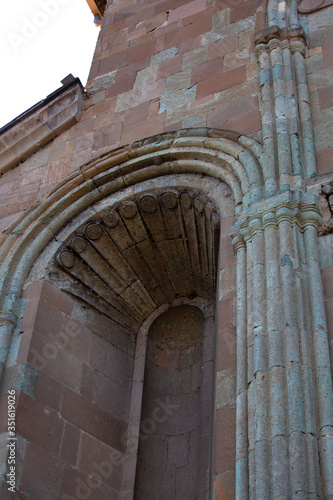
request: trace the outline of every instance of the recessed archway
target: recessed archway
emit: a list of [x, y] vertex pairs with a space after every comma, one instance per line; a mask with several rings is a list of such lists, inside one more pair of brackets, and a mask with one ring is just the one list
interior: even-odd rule
[[[197, 253], [199, 260], [200, 274], [191, 278], [194, 283], [188, 290], [179, 292], [180, 283], [175, 280], [172, 289], [175, 294], [169, 297], [169, 301], [198, 296], [214, 301], [216, 294], [216, 259], [218, 252], [213, 238], [217, 218], [228, 219], [228, 225], [233, 218], [236, 210], [240, 214], [243, 204], [247, 205], [260, 197], [260, 174], [254, 155], [232, 141], [218, 138], [207, 139], [207, 135], [184, 140], [172, 138], [173, 148], [166, 142], [141, 144], [135, 155], [118, 165], [120, 158], [108, 157], [98, 162], [82, 167], [80, 174], [76, 174], [50, 194], [45, 205], [37, 208], [37, 218], [32, 214], [23, 222], [22, 237], [11, 248], [8, 259], [13, 255], [25, 255], [25, 261], [17, 259], [16, 277], [25, 277], [30, 265], [34, 263], [27, 281], [33, 281], [45, 278], [58, 286], [61, 282], [63, 289], [73, 297], [74, 303], [79, 302], [83, 305], [81, 310], [87, 309], [106, 317], [104, 306], [110, 307], [110, 292], [103, 306], [101, 300], [96, 301], [96, 293], [83, 294], [87, 291], [86, 283], [77, 274], [74, 287], [70, 288], [71, 274], [76, 264], [71, 262], [71, 258], [92, 270], [86, 256], [87, 249], [95, 251], [99, 243], [99, 234], [105, 234], [112, 226], [108, 228], [103, 221], [102, 215], [114, 209], [123, 221], [126, 217], [123, 204], [129, 209], [135, 204], [141, 217], [141, 203], [146, 200], [148, 209], [141, 219], [150, 216], [149, 207], [157, 203], [158, 207], [155, 212], [159, 213], [166, 209], [172, 212], [174, 195], [185, 199], [184, 208], [178, 200], [177, 210], [184, 215], [182, 210], [188, 210], [195, 222]], [[143, 312], [136, 308], [136, 326], [117, 323], [117, 327], [125, 328], [132, 347], [135, 341], [135, 334], [146, 315], [153, 311], [154, 307]], [[101, 332], [93, 332], [94, 338], [104, 356], [110, 332], [104, 334], [103, 342], [97, 339]], [[130, 482], [123, 467], [117, 488], [125, 492]], [[182, 262], [187, 262], [184, 268], [193, 269], [191, 247], [189, 243]], [[127, 460], [129, 450], [124, 440], [117, 443], [117, 451]], [[229, 260], [231, 255], [230, 225], [226, 234]], [[104, 284], [107, 277], [102, 269], [96, 273]], [[132, 481], [135, 473], [126, 461], [126, 469]], [[149, 239], [157, 246], [158, 239], [153, 238], [154, 231], [149, 230]], [[30, 238], [33, 243], [26, 255], [25, 244]], [[120, 303], [126, 308], [127, 298], [123, 294]], [[235, 293], [235, 273], [230, 280]], [[90, 471], [86, 462], [82, 470], [86, 474]], [[234, 354], [235, 339], [229, 343]], [[11, 286], [19, 285], [18, 280], [11, 280]], [[67, 282], [58, 276], [62, 273], [67, 276]], [[87, 451], [88, 442], [86, 437], [83, 450]], [[57, 264], [52, 260], [55, 254], [59, 259]], [[226, 301], [230, 292], [227, 288], [225, 295]], [[96, 357], [94, 370], [98, 369]], [[182, 247], [186, 241], [182, 235]], [[172, 258], [176, 270], [178, 264]], [[190, 275], [184, 273], [186, 281]], [[132, 361], [136, 353], [132, 350]], [[169, 238], [164, 238], [169, 246]], [[193, 243], [196, 238], [188, 238]], [[60, 272], [59, 260], [63, 268]], [[116, 308], [120, 311], [119, 301]], [[86, 179], [82, 181], [82, 172]], [[99, 300], [102, 295], [97, 292]], [[118, 348], [123, 350], [124, 344]], [[132, 329], [132, 336], [128, 334]]]
[[[188, 175], [179, 174], [174, 176], [164, 176], [138, 184], [135, 190], [128, 188], [93, 205], [71, 221], [50, 243], [35, 262], [27, 281], [47, 280], [74, 300], [75, 318], [80, 338], [82, 334], [93, 343], [93, 357], [84, 359], [84, 380], [67, 390], [60, 413], [61, 418], [65, 418], [83, 434], [82, 453], [86, 454], [92, 446], [91, 461], [78, 454], [79, 471], [86, 477], [100, 459], [97, 449], [113, 450], [117, 457], [116, 474], [102, 479], [102, 484], [122, 494], [133, 494], [136, 474], [136, 455], [133, 451], [133, 430], [137, 429], [135, 446], [140, 449], [140, 423], [145, 420], [145, 395], [143, 399], [142, 416], [137, 406], [140, 389], [137, 385], [137, 361], [139, 354], [138, 346], [146, 334], [152, 321], [170, 307], [199, 307], [205, 317], [202, 345], [201, 373], [195, 373], [200, 382], [195, 391], [182, 395], [186, 399], [196, 398], [198, 420], [192, 434], [191, 447], [196, 443], [200, 450], [185, 469], [189, 475], [196, 469], [201, 498], [209, 498], [212, 492], [214, 432], [214, 373], [217, 368], [214, 359], [216, 342], [215, 329], [215, 305], [218, 277], [219, 231], [221, 220], [233, 218], [234, 206], [232, 194], [227, 185], [215, 179], [194, 174]], [[111, 412], [113, 429], [105, 442], [101, 434], [95, 434], [90, 424], [83, 428], [66, 406], [70, 399], [78, 401], [73, 391], [79, 390], [81, 404], [96, 405], [104, 411]], [[69, 352], [63, 355], [67, 348], [61, 339], [59, 355], [44, 366], [37, 366], [44, 377], [54, 376], [58, 362], [66, 356], [78, 356], [72, 343], [68, 346]], [[71, 338], [72, 322], [65, 311], [61, 330]], [[44, 336], [52, 342], [48, 333], [38, 330], [36, 339]], [[182, 498], [181, 482], [178, 478], [177, 495]], [[108, 399], [106, 388], [109, 383], [111, 403]], [[187, 366], [187, 372], [194, 371], [194, 367]], [[103, 331], [99, 325], [105, 325], [108, 329]], [[97, 384], [102, 382], [103, 388], [99, 389]], [[33, 339], [32, 346], [36, 350], [36, 343]], [[115, 364], [116, 370], [106, 363]], [[147, 346], [144, 342], [144, 359]], [[43, 300], [41, 307], [47, 306]]]
[[149, 329], [148, 337], [142, 403], [140, 433], [134, 499], [139, 500], [154, 498], [159, 499], [208, 499], [210, 487], [212, 428], [214, 411], [213, 406], [213, 388], [213, 368], [212, 364], [213, 352], [204, 352], [209, 342], [204, 342], [204, 334], [214, 336], [214, 331], [205, 330], [205, 319], [201, 310], [196, 306], [183, 304], [168, 309], [155, 319]]

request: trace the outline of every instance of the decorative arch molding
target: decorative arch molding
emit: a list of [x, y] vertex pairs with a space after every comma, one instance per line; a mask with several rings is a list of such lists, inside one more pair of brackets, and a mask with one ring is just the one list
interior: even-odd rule
[[[326, 322], [317, 244], [317, 233], [321, 217], [316, 198], [302, 192], [304, 173], [297, 162], [289, 162], [288, 155], [278, 155], [278, 168], [274, 162], [276, 149], [268, 162], [272, 144], [265, 133], [263, 146], [244, 136], [204, 129], [195, 129], [157, 136], [114, 151], [84, 165], [62, 182], [43, 200], [32, 207], [25, 217], [7, 230], [8, 237], [2, 248], [0, 284], [2, 288], [0, 322], [2, 366], [6, 363], [11, 338], [20, 313], [22, 287], [31, 268], [38, 256], [52, 239], [58, 237], [62, 228], [80, 214], [111, 196], [120, 203], [126, 189], [135, 191], [136, 187], [159, 179], [184, 174], [213, 179], [217, 191], [227, 184], [232, 192], [237, 220], [233, 229], [234, 248], [237, 258], [237, 375], [236, 498], [281, 498], [296, 495], [301, 491], [308, 496], [315, 494], [320, 498], [329, 498], [333, 493], [332, 461], [333, 441], [331, 433], [333, 416], [332, 387]], [[296, 158], [292, 153], [293, 137], [278, 132], [276, 141], [288, 139], [290, 158]], [[58, 247], [66, 241], [57, 241]]]
[[[136, 197], [127, 195], [125, 189], [123, 201], [114, 203], [110, 200], [110, 209], [96, 207], [95, 216], [74, 229], [71, 223], [72, 233], [61, 246], [57, 254], [57, 272], [53, 272], [61, 288], [80, 298], [130, 331], [135, 332], [140, 328], [142, 322], [158, 307], [179, 297], [191, 297], [200, 296], [214, 301], [216, 284], [219, 239], [220, 209], [214, 200], [209, 198], [201, 191], [194, 190], [195, 186], [203, 185], [207, 191], [215, 189], [211, 182], [204, 183], [196, 176], [192, 175], [187, 179], [177, 175], [174, 180], [179, 187], [168, 188], [168, 178], [163, 176], [160, 183], [151, 182], [142, 193], [136, 193]], [[55, 282], [51, 270], [49, 280]]]
[[[191, 487], [202, 498], [209, 498], [213, 487], [214, 414], [214, 379], [216, 335], [215, 329], [216, 289], [218, 270], [219, 233], [220, 217], [234, 216], [234, 204], [231, 189], [218, 179], [196, 173], [160, 176], [123, 189], [104, 198], [78, 215], [63, 229], [38, 258], [28, 280], [45, 279], [69, 294], [98, 315], [106, 316], [135, 346], [132, 389], [127, 432], [124, 436], [122, 494], [138, 496], [142, 488], [154, 497], [160, 489], [160, 482], [164, 476], [165, 495], [171, 495], [172, 488], [180, 488], [179, 483], [188, 480], [187, 474], [190, 467], [196, 470], [196, 483], [191, 483]], [[146, 456], [144, 441], [138, 439], [141, 427], [152, 418], [146, 414], [150, 407], [149, 393], [154, 392], [153, 404], [159, 392], [157, 386], [150, 392], [145, 371], [145, 365], [149, 365], [148, 373], [156, 371], [153, 380], [170, 376], [171, 394], [166, 391], [169, 384], [164, 381], [159, 400], [169, 399], [179, 410], [168, 423], [164, 433], [161, 424], [157, 433], [149, 434], [150, 444], [165, 442], [164, 454], [167, 454], [168, 441], [180, 456], [186, 439], [191, 439], [191, 451], [188, 456], [189, 464], [177, 467], [169, 459], [164, 472], [149, 463], [140, 468], [140, 460], [135, 474], [138, 453]], [[147, 351], [149, 328], [158, 316], [179, 306], [190, 306], [202, 311], [204, 321], [199, 344], [194, 349], [191, 343], [186, 349], [176, 345], [172, 349], [156, 347], [159, 360], [156, 364]], [[196, 374], [190, 382], [175, 385], [174, 379], [183, 380], [189, 369]], [[178, 445], [172, 433], [182, 436]], [[187, 334], [190, 338], [193, 332], [188, 324]], [[177, 468], [178, 481], [172, 480]], [[172, 370], [166, 369], [171, 362], [175, 365]], [[190, 404], [192, 409], [190, 414], [185, 411]], [[146, 467], [154, 469], [146, 474]]]
[[[263, 198], [265, 174], [261, 165], [261, 145], [251, 139], [234, 133], [206, 129], [193, 129], [160, 135], [111, 152], [84, 165], [58, 184], [43, 200], [35, 203], [22, 217], [6, 230], [8, 236], [1, 249], [0, 286], [8, 296], [18, 297], [28, 270], [49, 240], [65, 225], [78, 214], [88, 207], [111, 194], [144, 181], [164, 175], [187, 173], [197, 173], [215, 178], [229, 185], [235, 199], [236, 215], [240, 215], [243, 209]], [[4, 296], [1, 297], [0, 306], [4, 306]]]

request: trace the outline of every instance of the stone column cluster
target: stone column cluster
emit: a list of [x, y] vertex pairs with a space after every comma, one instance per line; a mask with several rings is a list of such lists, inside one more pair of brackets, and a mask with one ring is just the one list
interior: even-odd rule
[[317, 233], [321, 223], [320, 211], [315, 196], [305, 194], [305, 178], [316, 175], [316, 167], [309, 97], [304, 60], [306, 49], [306, 39], [297, 17], [297, 6], [292, 3], [288, 6], [289, 14], [282, 12], [283, 5], [273, 1], [268, 5], [268, 27], [256, 35], [256, 48], [260, 72], [260, 96], [263, 126], [262, 130], [263, 150], [261, 159], [265, 199], [254, 204], [234, 223], [233, 234], [234, 249], [237, 256], [237, 347], [236, 498], [268, 499], [287, 498], [333, 498], [333, 474], [330, 466], [333, 462], [333, 414], [332, 383], [321, 274], [318, 255]]
[[265, 193], [269, 195], [275, 194], [277, 189], [302, 189], [304, 176], [312, 176], [316, 174], [316, 167], [308, 88], [307, 84], [304, 59], [306, 46], [303, 30], [299, 27], [293, 29], [281, 28], [275, 25], [260, 32], [256, 35], [256, 48], [260, 71], [260, 91], [263, 127], [263, 133]]
[[237, 255], [237, 300], [238, 304], [237, 325], [237, 417], [236, 484], [237, 498], [272, 499], [281, 498], [328, 498], [333, 492], [332, 472], [328, 464], [332, 462], [332, 405], [331, 378], [326, 323], [317, 248], [317, 231], [321, 218], [314, 197], [304, 195], [301, 191], [289, 191], [272, 198], [270, 206], [259, 202], [247, 216], [241, 217], [234, 227], [234, 248]]

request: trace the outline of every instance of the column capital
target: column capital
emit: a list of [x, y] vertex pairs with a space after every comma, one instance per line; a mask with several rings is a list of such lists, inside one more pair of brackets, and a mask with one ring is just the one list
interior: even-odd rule
[[258, 56], [263, 52], [269, 52], [281, 46], [285, 47], [289, 45], [292, 52], [301, 52], [304, 56], [306, 48], [306, 39], [304, 31], [302, 28], [293, 29], [281, 28], [277, 26], [271, 26], [258, 32], [255, 36], [256, 51]]
[[296, 225], [302, 233], [309, 227], [314, 227], [317, 231], [321, 225], [322, 217], [316, 196], [307, 194], [302, 191], [288, 191], [279, 194], [267, 200], [261, 201], [249, 207], [247, 211], [243, 213], [239, 219], [234, 222], [232, 235], [233, 235], [234, 247], [239, 245], [236, 237], [238, 236], [245, 240], [251, 239], [255, 233], [271, 226], [277, 226], [285, 221], [291, 225]]

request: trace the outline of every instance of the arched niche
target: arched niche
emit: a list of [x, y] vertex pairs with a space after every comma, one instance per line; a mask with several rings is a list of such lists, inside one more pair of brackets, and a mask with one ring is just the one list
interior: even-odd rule
[[[141, 414], [133, 415], [133, 422], [137, 422], [137, 427], [133, 426], [132, 432], [138, 436], [138, 448], [134, 448], [130, 451], [136, 455], [136, 468], [134, 494], [134, 499], [159, 498], [203, 498], [212, 498], [214, 469], [213, 470], [215, 384], [214, 380], [216, 340], [214, 305], [201, 298], [192, 300], [177, 299], [167, 310], [164, 306], [148, 320], [139, 333], [141, 340], [137, 353], [136, 368], [141, 374], [135, 386], [135, 392], [142, 394]], [[140, 350], [142, 343], [144, 348]]]
[[[147, 349], [142, 404], [140, 434], [134, 498], [138, 499], [149, 498], [209, 498], [211, 471], [211, 454], [212, 442], [214, 386], [213, 381], [213, 342], [209, 342], [209, 338], [215, 338], [214, 322], [209, 322], [199, 307], [186, 304], [182, 304], [170, 308], [155, 319], [148, 331]], [[157, 413], [158, 406], [165, 411]], [[155, 411], [157, 419], [151, 419]], [[168, 406], [163, 407], [166, 401]]]
[[[234, 213], [233, 197], [230, 188], [219, 180], [195, 174], [177, 176], [162, 176], [116, 193], [89, 207], [66, 225], [49, 243], [36, 261], [28, 277], [24, 298], [28, 299], [27, 315], [33, 306], [38, 307], [37, 320], [27, 325], [32, 339], [25, 359], [39, 370], [39, 383], [57, 382], [66, 387], [57, 413], [65, 423], [58, 454], [64, 454], [64, 433], [70, 430], [80, 435], [80, 444], [75, 455], [62, 471], [57, 488], [66, 495], [77, 493], [83, 494], [86, 487], [101, 495], [117, 495], [121, 498], [132, 498], [135, 491], [135, 478], [139, 476], [140, 440], [141, 424], [146, 418], [144, 387], [146, 360], [150, 360], [149, 334], [150, 325], [169, 310], [184, 307], [196, 308], [204, 318], [202, 341], [202, 370], [195, 375], [200, 379], [196, 394], [199, 418], [193, 431], [192, 444], [200, 447], [192, 466], [187, 465], [188, 482], [196, 469], [200, 498], [211, 498], [213, 485], [212, 479], [218, 472], [213, 465], [214, 447], [219, 455], [222, 445], [220, 433], [216, 447], [214, 429], [214, 381], [218, 367], [214, 354], [221, 349], [222, 326], [217, 339], [215, 329], [216, 299], [222, 292], [216, 287], [219, 280], [219, 254], [231, 245], [228, 228]], [[45, 363], [36, 354], [44, 354], [45, 342], [56, 346], [57, 355]], [[34, 438], [25, 427], [23, 433], [28, 442], [27, 455], [29, 459], [36, 453]], [[24, 463], [22, 477], [22, 491], [30, 491], [31, 486]], [[94, 429], [94, 418], [97, 428], [107, 414], [108, 420], [102, 431]], [[48, 407], [48, 402], [39, 400], [36, 405], [44, 405], [53, 419], [54, 413]], [[37, 306], [36, 289], [41, 282], [42, 291]], [[186, 498], [178, 480], [178, 498]], [[220, 227], [223, 231], [222, 247], [219, 240]], [[234, 426], [233, 417], [229, 417], [229, 429]], [[64, 479], [66, 475], [72, 478], [72, 486]], [[41, 424], [45, 424], [46, 417], [41, 414]], [[41, 389], [37, 386], [37, 396], [40, 400]], [[60, 336], [56, 339], [51, 335], [60, 331]], [[222, 457], [216, 457], [220, 467]], [[234, 356], [235, 342], [231, 342]], [[230, 259], [230, 248], [225, 260]], [[54, 310], [60, 308], [60, 315]]]

